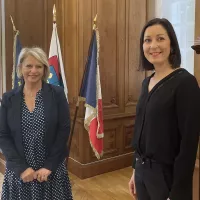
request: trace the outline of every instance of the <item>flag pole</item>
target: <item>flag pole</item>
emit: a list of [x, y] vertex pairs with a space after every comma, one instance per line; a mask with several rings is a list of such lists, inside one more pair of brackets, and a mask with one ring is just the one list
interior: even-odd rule
[[[53, 10], [53, 29], [55, 29], [55, 33], [56, 37], [55, 38], [56, 42], [56, 46], [58, 55], [57, 54], [58, 58], [58, 61], [60, 66], [62, 66], [61, 65], [60, 61], [62, 60], [62, 56], [60, 52], [61, 51], [60, 49], [60, 45], [58, 37], [57, 27], [56, 20], [57, 22], [56, 17], [57, 19], [56, 12], [56, 7], [54, 3]], [[68, 92], [67, 85], [66, 81], [63, 81], [65, 95], [66, 95], [67, 101], [68, 103]], [[60, 67], [60, 71], [62, 77], [64, 75], [65, 77], [65, 73]]]
[[13, 31], [16, 32], [17, 31], [12, 17], [10, 14], [11, 21], [13, 26]]
[[[75, 125], [78, 111], [79, 107], [80, 100], [79, 98], [81, 93], [81, 89], [83, 85], [84, 79], [85, 76], [87, 71], [88, 65], [87, 66], [88, 58], [85, 65], [85, 67], [84, 72], [82, 80], [80, 89], [79, 91], [78, 100], [77, 100], [75, 112], [72, 126], [70, 135], [68, 141], [68, 146], [69, 152], [70, 154], [71, 145], [74, 132]], [[96, 28], [97, 14], [96, 15], [93, 21], [93, 30], [97, 29]], [[69, 156], [67, 160], [66, 159], [66, 164], [68, 164]], [[90, 43], [89, 51], [90, 53], [91, 45]]]
[[10, 14], [10, 18], [13, 26], [14, 37], [13, 48], [13, 64], [12, 79], [12, 88], [14, 88], [15, 80], [15, 68], [17, 64], [16, 61], [16, 39], [19, 34], [19, 30], [17, 30], [12, 17]]
[[53, 23], [56, 23], [56, 8], [54, 3], [53, 10]]
[[[56, 7], [55, 7], [55, 3], [53, 7], [53, 24], [56, 24]], [[56, 31], [56, 47], [57, 47], [57, 52], [58, 52], [58, 41], [57, 41], [57, 36], [58, 36], [57, 31]], [[58, 53], [58, 62], [60, 59], [59, 59], [59, 53]], [[57, 29], [56, 29], [57, 30]]]

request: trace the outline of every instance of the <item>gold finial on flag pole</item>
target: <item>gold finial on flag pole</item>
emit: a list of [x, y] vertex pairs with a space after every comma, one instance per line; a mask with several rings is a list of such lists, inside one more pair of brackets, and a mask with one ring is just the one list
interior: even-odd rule
[[54, 3], [53, 12], [53, 22], [56, 23], [56, 8]]
[[13, 21], [13, 19], [11, 15], [10, 16], [13, 27], [13, 30], [16, 31], [17, 31]]
[[93, 21], [93, 29], [97, 28], [96, 27], [97, 15], [97, 13]]

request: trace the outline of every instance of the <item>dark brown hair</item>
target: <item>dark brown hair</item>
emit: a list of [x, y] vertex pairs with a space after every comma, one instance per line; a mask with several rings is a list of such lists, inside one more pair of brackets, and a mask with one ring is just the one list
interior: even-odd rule
[[172, 66], [173, 69], [178, 68], [180, 67], [181, 63], [181, 55], [179, 46], [176, 34], [172, 25], [167, 19], [163, 18], [155, 18], [146, 23], [147, 24], [143, 27], [140, 38], [140, 55], [139, 70], [152, 70], [154, 69], [154, 65], [147, 60], [144, 54], [143, 48], [144, 34], [147, 28], [154, 25], [160, 25], [166, 30], [168, 35], [170, 39], [171, 47], [171, 49], [169, 57], [169, 62]]

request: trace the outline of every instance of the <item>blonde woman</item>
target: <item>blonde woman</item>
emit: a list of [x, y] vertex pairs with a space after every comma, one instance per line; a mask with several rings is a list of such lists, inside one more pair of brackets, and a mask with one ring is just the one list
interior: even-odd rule
[[23, 80], [23, 84], [19, 87], [3, 95], [2, 104], [0, 112], [0, 146], [6, 159], [6, 168], [5, 177], [2, 189], [2, 200], [71, 200], [72, 196], [71, 187], [64, 161], [68, 153], [66, 145], [70, 131], [70, 120], [68, 104], [62, 87], [54, 86], [46, 83], [49, 73], [49, 69], [47, 57], [42, 49], [35, 47], [33, 48], [23, 48], [19, 56], [18, 71], [18, 76]]

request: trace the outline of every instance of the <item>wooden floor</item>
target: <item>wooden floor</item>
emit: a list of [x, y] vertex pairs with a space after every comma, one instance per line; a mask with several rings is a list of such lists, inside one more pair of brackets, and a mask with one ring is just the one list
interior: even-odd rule
[[81, 180], [76, 177], [72, 175], [70, 176], [73, 187], [72, 186], [73, 190], [74, 200], [133, 200], [130, 195], [129, 192], [128, 187], [128, 183], [132, 173], [132, 168], [130, 167], [128, 168], [127, 168], [108, 173], [94, 177], [83, 180]]
[[[132, 173], [132, 169], [133, 168], [129, 167], [127, 168], [108, 173], [104, 174], [94, 177], [82, 180], [78, 178], [72, 174], [70, 174], [70, 179], [71, 181], [74, 200], [133, 200], [129, 194], [128, 187], [128, 183]], [[193, 200], [199, 200], [199, 170], [196, 169], [194, 175], [194, 196]], [[0, 178], [0, 187], [1, 189], [2, 179], [3, 181], [3, 176], [1, 173]]]
[[[71, 181], [73, 186], [73, 190], [74, 200], [133, 200], [133, 199], [129, 194], [128, 187], [128, 183], [132, 174], [132, 169], [133, 168], [129, 167], [127, 168], [108, 173], [104, 174], [98, 176], [83, 180], [81, 180], [73, 175], [70, 175]], [[194, 176], [193, 200], [199, 200], [199, 169], [195, 169]]]

